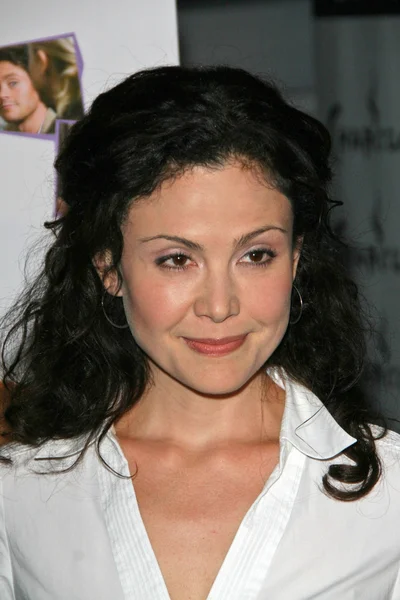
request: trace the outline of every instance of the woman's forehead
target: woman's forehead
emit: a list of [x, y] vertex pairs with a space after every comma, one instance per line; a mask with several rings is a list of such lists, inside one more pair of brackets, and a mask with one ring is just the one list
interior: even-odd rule
[[196, 167], [171, 180], [166, 181], [147, 199], [142, 200], [132, 206], [125, 225], [125, 230], [139, 233], [144, 230], [153, 231], [163, 227], [172, 230], [182, 230], [203, 233], [211, 231], [232, 231], [234, 236], [239, 230], [255, 229], [271, 225], [287, 230], [291, 229], [293, 216], [290, 202], [282, 193], [270, 185], [255, 172], [238, 163], [233, 163], [218, 168]]

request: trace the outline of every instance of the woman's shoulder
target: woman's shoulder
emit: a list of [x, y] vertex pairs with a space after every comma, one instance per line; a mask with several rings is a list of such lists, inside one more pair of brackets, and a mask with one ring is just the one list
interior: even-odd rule
[[390, 483], [392, 488], [400, 491], [400, 434], [391, 430], [387, 430], [382, 436], [382, 430], [379, 430], [379, 428], [373, 427], [373, 433], [379, 436], [375, 442], [376, 451], [381, 464], [382, 476], [381, 476], [383, 484]]
[[380, 429], [373, 425], [373, 433], [378, 432], [378, 436], [375, 442], [378, 453], [382, 458], [386, 456], [395, 456], [400, 457], [400, 433], [389, 429], [382, 435]]
[[374, 425], [372, 427], [372, 431], [375, 436], [377, 436], [376, 443], [375, 441], [379, 455], [391, 454], [400, 455], [400, 433], [389, 429], [381, 435], [383, 430], [379, 427]]
[[86, 438], [81, 437], [68, 440], [50, 440], [36, 446], [33, 446], [14, 442], [3, 445], [0, 449], [0, 479], [6, 477], [11, 474], [13, 478], [18, 477], [44, 475], [48, 474], [53, 476], [58, 473], [64, 473], [70, 470], [75, 465], [81, 464], [84, 469], [88, 467], [92, 453], [93, 445], [89, 445], [87, 449], [85, 446]]
[[68, 439], [52, 439], [33, 445], [21, 443], [9, 440], [10, 427], [5, 418], [5, 411], [7, 407], [9, 398], [9, 393], [3, 382], [0, 381], [0, 435], [0, 468], [0, 477], [12, 469], [13, 473], [17, 471], [29, 470], [36, 464], [44, 463], [51, 464], [63, 464], [67, 461], [76, 460], [88, 444], [86, 443], [89, 436], [83, 435]]

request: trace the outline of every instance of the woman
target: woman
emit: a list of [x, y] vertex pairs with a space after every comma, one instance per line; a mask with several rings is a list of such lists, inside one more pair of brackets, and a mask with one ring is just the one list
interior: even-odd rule
[[69, 120], [77, 120], [83, 116], [83, 107], [74, 40], [70, 36], [51, 40], [33, 42], [29, 44], [29, 70], [35, 85], [47, 103], [56, 111], [58, 119]]
[[329, 226], [330, 136], [320, 122], [288, 105], [274, 87], [239, 69], [164, 67], [135, 74], [96, 99], [88, 115], [73, 127], [56, 162], [67, 213], [47, 226], [56, 236], [39, 279], [20, 302], [4, 350], [4, 377], [11, 397], [5, 415], [8, 431], [2, 470], [1, 598], [41, 599], [233, 600], [386, 599], [400, 597], [398, 520], [400, 515], [399, 437], [369, 423], [375, 419], [356, 387], [366, 357], [356, 287], [341, 267], [337, 244]]
[[5, 131], [11, 131], [32, 134], [47, 134], [54, 133], [56, 116], [55, 112], [44, 104], [33, 84], [29, 74], [27, 65], [28, 61], [26, 46], [15, 46], [0, 49], [0, 117], [6, 122]]

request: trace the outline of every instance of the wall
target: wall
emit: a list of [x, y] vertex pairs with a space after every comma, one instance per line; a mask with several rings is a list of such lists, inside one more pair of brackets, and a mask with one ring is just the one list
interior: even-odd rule
[[240, 66], [256, 73], [263, 74], [268, 73], [281, 82], [289, 95], [299, 104], [310, 110], [315, 110], [314, 35], [311, 0], [306, 0], [179, 0], [178, 5], [178, 16], [181, 60], [182, 64], [211, 64], [222, 63]]
[[[13, 0], [2, 13], [0, 21], [0, 46], [71, 32], [75, 32], [83, 57], [83, 89], [85, 104], [89, 105], [96, 95], [128, 74], [145, 67], [167, 63], [174, 64], [178, 62], [177, 22], [175, 0], [120, 0], [116, 3], [108, 0], [38, 0], [34, 2], [27, 0]], [[23, 137], [19, 135], [0, 134], [0, 176], [1, 186], [0, 255], [3, 259], [0, 277], [0, 314], [9, 306], [16, 291], [21, 285], [26, 252], [33, 253], [35, 244], [39, 260], [43, 253], [43, 247], [46, 242], [42, 227], [43, 220], [52, 218], [54, 210], [54, 184], [53, 177], [54, 143], [50, 140]]]

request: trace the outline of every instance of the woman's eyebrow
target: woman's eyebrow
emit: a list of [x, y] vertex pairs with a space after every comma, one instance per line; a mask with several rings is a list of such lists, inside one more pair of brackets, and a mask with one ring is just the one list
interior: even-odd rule
[[249, 242], [254, 238], [261, 234], [271, 230], [276, 230], [282, 232], [283, 234], [287, 234], [287, 230], [281, 227], [273, 225], [267, 225], [249, 233], [242, 236], [234, 241], [235, 249], [239, 248], [245, 245]]
[[155, 240], [160, 239], [164, 239], [175, 242], [181, 245], [183, 245], [192, 250], [199, 251], [204, 251], [204, 247], [201, 245], [188, 239], [177, 236], [173, 236], [164, 234], [159, 234], [159, 235], [148, 237], [138, 239], [140, 243], [146, 243]]
[[[157, 235], [148, 237], [140, 238], [138, 243], [146, 243], [154, 240], [163, 239], [182, 245], [193, 251], [204, 251], [204, 246], [198, 243], [179, 236], [173, 236], [165, 234], [159, 234]], [[254, 238], [263, 233], [272, 230], [276, 230], [286, 234], [288, 231], [281, 227], [272, 225], [267, 225], [244, 235], [239, 238], [234, 240], [234, 248], [236, 249], [245, 245]]]

